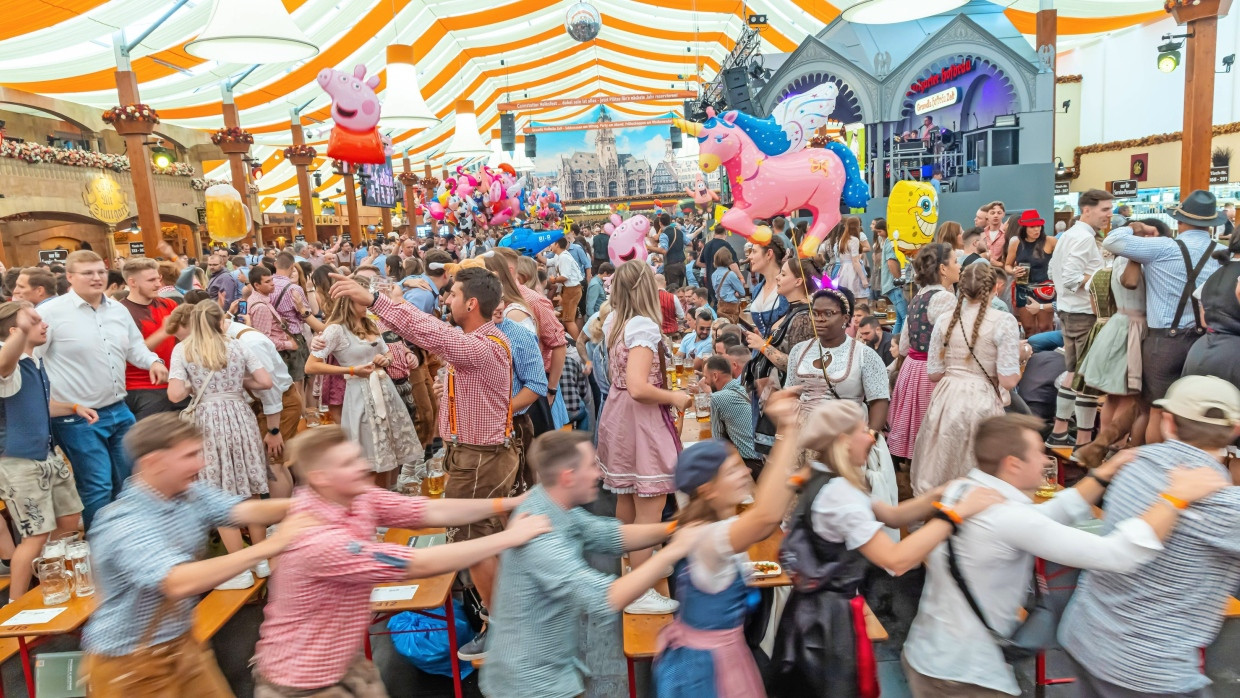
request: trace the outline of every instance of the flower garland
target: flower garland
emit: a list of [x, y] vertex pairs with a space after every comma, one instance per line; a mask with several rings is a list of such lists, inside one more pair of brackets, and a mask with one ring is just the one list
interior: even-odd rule
[[[0, 157], [7, 157], [23, 161], [29, 164], [56, 164], [68, 166], [111, 170], [118, 172], [127, 172], [132, 169], [127, 155], [103, 153], [79, 149], [67, 149], [30, 142], [19, 142], [7, 139], [0, 142]], [[157, 168], [152, 165], [151, 170], [158, 174], [193, 177], [196, 173], [194, 167], [187, 163], [175, 162], [166, 168]]]
[[[1069, 171], [1075, 170], [1073, 177], [1079, 176], [1081, 165], [1081, 158], [1085, 155], [1119, 151], [1134, 148], [1146, 147], [1181, 141], [1184, 133], [1178, 132], [1158, 134], [1136, 139], [1121, 140], [1076, 147], [1073, 152], [1073, 167]], [[1232, 122], [1227, 124], [1215, 125], [1212, 130], [1212, 137], [1240, 133], [1240, 122]]]
[[1072, 84], [1081, 83], [1084, 77], [1078, 73], [1073, 75], [1068, 75], [1058, 76], [1056, 79], [1056, 84]]
[[109, 124], [114, 124], [119, 121], [144, 121], [152, 123], [161, 123], [157, 111], [145, 104], [132, 104], [113, 107], [103, 112], [102, 117], [103, 121]]
[[213, 144], [218, 145], [225, 142], [234, 143], [254, 144], [254, 138], [252, 134], [238, 127], [229, 127], [220, 129], [212, 133], [210, 137]]
[[226, 179], [206, 178], [196, 178], [191, 181], [191, 187], [196, 190], [203, 191], [212, 186], [220, 184], [231, 185], [231, 181]]

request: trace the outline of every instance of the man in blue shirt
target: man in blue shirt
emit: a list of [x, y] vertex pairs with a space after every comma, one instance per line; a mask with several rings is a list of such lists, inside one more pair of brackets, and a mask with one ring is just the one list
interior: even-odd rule
[[534, 427], [528, 412], [531, 406], [548, 395], [548, 384], [537, 336], [515, 322], [503, 317], [503, 303], [494, 312], [495, 325], [509, 340], [513, 370], [512, 402], [514, 438], [520, 442], [518, 471], [514, 486], [514, 493], [519, 494], [537, 483], [525, 457], [534, 439]]
[[598, 265], [598, 272], [590, 282], [586, 292], [586, 310], [584, 316], [589, 317], [596, 313], [609, 296], [607, 285], [615, 270], [614, 266], [609, 262], [604, 262]]
[[[438, 293], [450, 283], [451, 279], [443, 265], [452, 263], [451, 255], [444, 251], [436, 249], [426, 253], [425, 261], [428, 268], [426, 273], [418, 276], [412, 276], [402, 279], [403, 293], [405, 300], [427, 314], [434, 314], [438, 303]], [[422, 280], [429, 288], [411, 286], [406, 283], [415, 280]], [[437, 264], [439, 268], [431, 268], [431, 264]]]
[[687, 335], [681, 342], [678, 353], [682, 357], [693, 361], [695, 369], [701, 369], [705, 359], [713, 353], [713, 341], [711, 336], [712, 318], [708, 312], [700, 310], [695, 315], [694, 335]]

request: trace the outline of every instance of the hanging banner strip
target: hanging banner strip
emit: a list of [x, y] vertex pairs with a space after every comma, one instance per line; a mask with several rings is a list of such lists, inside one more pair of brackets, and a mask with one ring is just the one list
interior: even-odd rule
[[500, 112], [524, 110], [618, 103], [641, 102], [688, 99], [698, 97], [697, 92], [685, 90], [679, 90], [657, 93], [646, 93], [619, 95], [533, 101], [500, 103], [497, 108]]
[[626, 120], [620, 121], [597, 121], [593, 122], [532, 127], [528, 126], [523, 128], [523, 133], [561, 132], [579, 130], [614, 129], [632, 128], [666, 124], [672, 124], [675, 120], [671, 118], [656, 118], [652, 119]]

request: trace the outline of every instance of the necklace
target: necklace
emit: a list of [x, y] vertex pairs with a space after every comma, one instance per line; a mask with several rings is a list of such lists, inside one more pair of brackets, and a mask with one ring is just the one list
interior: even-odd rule
[[[820, 356], [812, 362], [813, 367], [820, 371], [822, 377], [833, 397], [839, 398], [834, 386], [842, 383], [849, 379], [853, 365], [854, 354], [856, 349], [856, 343], [846, 336], [844, 342], [836, 347], [823, 347], [820, 343], [816, 343]], [[834, 379], [828, 375], [828, 370], [833, 362], [833, 355], [830, 351], [843, 349], [845, 345], [849, 346], [843, 373], [838, 379]], [[817, 378], [819, 373], [808, 374]]]

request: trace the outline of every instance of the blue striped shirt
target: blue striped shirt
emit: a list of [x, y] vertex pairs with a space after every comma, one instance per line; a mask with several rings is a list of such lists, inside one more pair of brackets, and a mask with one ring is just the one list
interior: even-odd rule
[[[173, 567], [205, 558], [209, 529], [232, 524], [230, 511], [244, 499], [197, 482], [193, 483], [183, 495], [167, 500], [137, 478], [129, 478], [116, 501], [101, 509], [89, 534], [98, 585], [98, 606], [89, 619], [82, 635], [83, 649], [88, 653], [116, 657], [134, 652], [166, 596], [161, 586]], [[189, 597], [176, 602], [150, 638], [149, 643], [155, 645], [176, 639], [190, 631], [197, 597]]]
[[[1200, 649], [1211, 644], [1222, 626], [1224, 605], [1240, 583], [1240, 487], [1230, 487], [1198, 502], [1181, 515], [1177, 526], [1164, 543], [1164, 552], [1131, 573], [1084, 572], [1058, 631], [1061, 645], [1090, 673], [1108, 682], [1135, 691], [1157, 694], [1189, 694], [1211, 683], [1199, 670]], [[1137, 457], [1116, 475], [1105, 499], [1104, 533], [1110, 533], [1116, 522], [1142, 515], [1166, 488], [1170, 471], [1179, 465], [1212, 468], [1227, 476], [1227, 470], [1210, 454], [1176, 440], [1138, 448]]]
[[742, 459], [757, 460], [761, 458], [754, 448], [754, 429], [751, 404], [748, 395], [743, 387], [739, 378], [732, 380], [719, 390], [712, 393], [710, 398], [711, 408], [710, 422], [712, 435], [716, 438], [725, 439], [734, 445]]
[[[527, 329], [506, 318], [495, 325], [508, 339], [511, 350], [514, 373], [512, 392], [514, 398], [523, 388], [527, 388], [543, 398], [548, 394], [548, 379], [543, 364], [537, 337]], [[529, 407], [515, 413], [523, 414]]]
[[[1175, 239], [1162, 237], [1136, 237], [1128, 226], [1113, 230], [1103, 241], [1103, 247], [1113, 254], [1141, 263], [1146, 291], [1146, 315], [1148, 327], [1158, 329], [1171, 329], [1176, 309], [1188, 279], [1183, 257], [1176, 239], [1184, 243], [1195, 267], [1211, 243], [1210, 233], [1199, 229], [1186, 230]], [[1216, 260], [1209, 259], [1196, 279], [1195, 287], [1200, 287], [1220, 266]], [[1196, 323], [1191, 300], [1186, 306], [1177, 328], [1195, 327]]]

